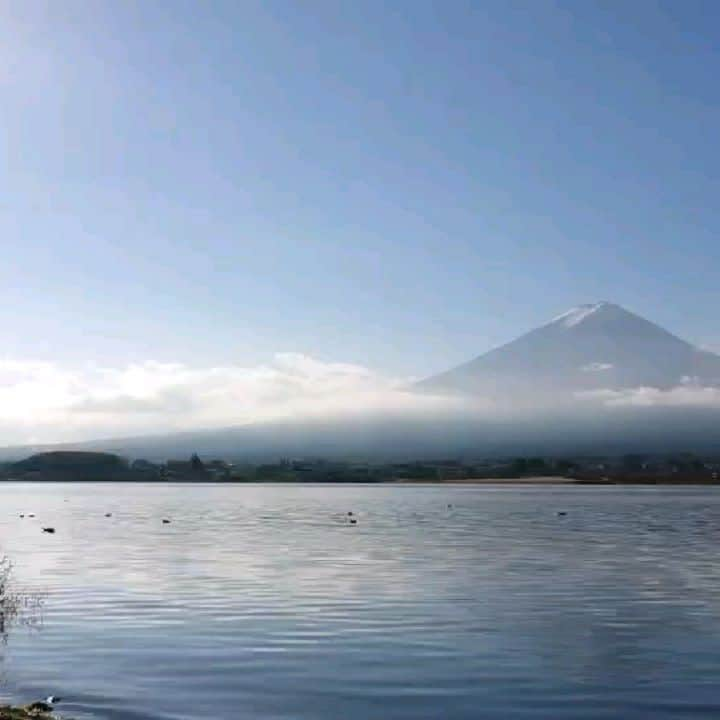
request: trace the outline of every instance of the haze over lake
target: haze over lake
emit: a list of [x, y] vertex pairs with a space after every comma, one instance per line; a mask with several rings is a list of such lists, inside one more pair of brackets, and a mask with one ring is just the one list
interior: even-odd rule
[[[30, 700], [52, 693], [63, 696], [62, 713], [77, 718], [248, 718], [308, 720], [531, 718], [712, 718], [720, 713], [716, 682], [720, 647], [720, 569], [714, 560], [720, 523], [720, 492], [714, 488], [515, 488], [435, 486], [136, 486], [0, 484], [0, 545], [15, 561], [21, 586], [48, 593], [40, 629], [13, 628], [2, 651], [3, 693], [13, 700]], [[44, 524], [56, 527], [54, 536], [41, 533]]]

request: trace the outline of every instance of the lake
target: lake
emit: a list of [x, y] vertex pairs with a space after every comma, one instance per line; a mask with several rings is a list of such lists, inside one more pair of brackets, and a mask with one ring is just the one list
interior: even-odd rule
[[[720, 718], [720, 488], [401, 486], [0, 484], [0, 551], [13, 559], [19, 584], [47, 596], [39, 627], [13, 627], [0, 651], [0, 696], [25, 703], [54, 693], [65, 698], [57, 710], [75, 718], [334, 720], [475, 719]], [[57, 528], [54, 536], [40, 531], [47, 525]]]

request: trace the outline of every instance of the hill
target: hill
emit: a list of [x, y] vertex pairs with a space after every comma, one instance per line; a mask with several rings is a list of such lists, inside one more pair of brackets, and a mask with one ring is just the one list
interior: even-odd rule
[[131, 478], [127, 461], [117, 455], [103, 452], [60, 450], [35, 454], [6, 468], [4, 473], [6, 477], [33, 480], [47, 480], [60, 481], [64, 480], [81, 481], [104, 480], [108, 479], [125, 480]]

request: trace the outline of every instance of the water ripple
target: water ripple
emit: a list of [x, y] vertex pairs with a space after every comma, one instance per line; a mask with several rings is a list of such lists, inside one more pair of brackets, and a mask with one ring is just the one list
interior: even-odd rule
[[[65, 697], [64, 712], [79, 719], [104, 718], [264, 718], [307, 720], [563, 718], [714, 718], [720, 716], [720, 695], [715, 688], [720, 647], [720, 566], [713, 560], [720, 531], [720, 493], [714, 488], [688, 489], [657, 488], [300, 486], [206, 486], [0, 485], [0, 545], [16, 564], [22, 586], [48, 595], [41, 631], [16, 628], [2, 652], [2, 695], [23, 701], [54, 693]], [[58, 529], [53, 537], [40, 532], [45, 523]]]

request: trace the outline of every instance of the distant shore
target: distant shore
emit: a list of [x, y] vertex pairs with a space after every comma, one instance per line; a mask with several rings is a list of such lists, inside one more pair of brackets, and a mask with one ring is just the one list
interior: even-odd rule
[[131, 461], [113, 453], [76, 451], [48, 451], [0, 467], [0, 480], [28, 482], [69, 482], [176, 483], [201, 484], [205, 483], [342, 484], [400, 484], [517, 485], [711, 485], [720, 483], [720, 458], [701, 459], [690, 454], [664, 458], [648, 458], [638, 455], [627, 455], [620, 459], [600, 458], [560, 458], [522, 457], [470, 462], [456, 459], [422, 460], [395, 462], [312, 459], [300, 460], [281, 458], [275, 462], [255, 463], [247, 461], [235, 463], [220, 459], [204, 461], [194, 452], [189, 459], [154, 462], [139, 458]]
[[83, 485], [103, 483], [133, 485], [184, 485], [233, 486], [269, 485], [288, 486], [350, 486], [354, 485], [403, 486], [423, 485], [428, 486], [547, 486], [555, 485], [572, 486], [689, 486], [720, 486], [720, 482], [703, 478], [683, 479], [669, 477], [653, 478], [592, 479], [555, 476], [540, 476], [542, 477], [486, 478], [456, 478], [444, 480], [427, 479], [337, 480], [272, 480], [250, 479], [206, 480], [176, 478], [164, 480], [120, 480], [112, 478], [79, 479], [57, 478], [28, 479], [24, 478], [0, 478], [0, 487], [4, 483], [20, 483], [29, 485], [44, 484], [66, 484]]
[[460, 478], [444, 480], [432, 479], [405, 479], [389, 480], [381, 482], [380, 484], [406, 484], [451, 485], [506, 485], [504, 484], [535, 485], [566, 484], [575, 484], [579, 482], [572, 478], [556, 476], [539, 476], [537, 477], [497, 478]]
[[469, 485], [561, 485], [594, 486], [643, 485], [665, 485], [684, 486], [695, 485], [699, 486], [720, 485], [719, 481], [702, 478], [685, 479], [681, 478], [665, 477], [639, 478], [580, 478], [557, 476], [541, 476], [537, 477], [487, 478], [467, 478], [447, 480], [402, 480], [384, 481], [378, 484]]
[[[445, 480], [403, 479], [326, 481], [256, 480], [187, 480], [183, 479], [161, 480], [138, 480], [92, 479], [75, 480], [69, 479], [43, 479], [5, 478], [0, 479], [0, 487], [3, 483], [44, 484], [74, 484], [79, 485], [100, 483], [154, 485], [178, 485], [185, 484], [214, 486], [225, 485], [330, 485], [334, 486], [349, 485], [513, 485], [591, 484], [569, 478], [555, 477], [541, 477], [537, 478], [469, 478]], [[592, 483], [596, 484], [617, 484], [615, 483]]]

